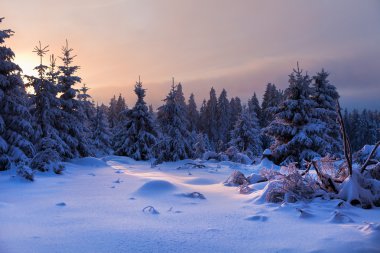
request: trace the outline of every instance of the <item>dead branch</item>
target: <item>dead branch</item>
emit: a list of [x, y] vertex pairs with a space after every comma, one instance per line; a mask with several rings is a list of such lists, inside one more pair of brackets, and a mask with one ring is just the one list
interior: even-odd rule
[[325, 188], [327, 191], [336, 193], [337, 195], [338, 191], [335, 185], [333, 180], [330, 176], [323, 173], [319, 169], [317, 161], [312, 161], [312, 163], [314, 167], [318, 177], [320, 180], [322, 184], [323, 188]]
[[341, 114], [341, 108], [338, 100], [337, 98], [336, 102], [338, 118], [339, 126], [340, 124], [340, 129], [342, 134], [344, 151], [345, 159], [346, 159], [349, 173], [349, 176], [352, 176], [352, 154], [350, 142], [348, 137], [342, 115]]
[[373, 149], [369, 155], [367, 159], [363, 165], [360, 170], [360, 173], [363, 173], [368, 165], [369, 165], [371, 160], [375, 153], [377, 149], [380, 145], [380, 141], [378, 141], [375, 145]]

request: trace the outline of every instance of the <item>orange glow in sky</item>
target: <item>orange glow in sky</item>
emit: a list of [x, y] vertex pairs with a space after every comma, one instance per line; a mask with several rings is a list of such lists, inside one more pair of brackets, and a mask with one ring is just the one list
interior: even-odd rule
[[375, 0], [357, 1], [352, 0], [318, 1], [289, 0], [285, 1], [223, 0], [109, 0], [54, 1], [48, 0], [2, 0], [0, 4], [1, 16], [5, 17], [0, 29], [10, 28], [15, 31], [15, 36], [6, 42], [16, 54], [16, 61], [23, 69], [25, 74], [31, 74], [40, 60], [31, 52], [38, 41], [50, 46], [50, 52], [58, 56], [66, 38], [77, 56], [74, 62], [81, 67], [79, 74], [85, 83], [91, 88], [90, 93], [96, 101], [108, 103], [112, 95], [121, 93], [125, 96], [129, 106], [133, 106], [135, 99], [133, 87], [139, 74], [147, 90], [147, 101], [157, 107], [168, 92], [172, 76], [183, 84], [186, 97], [193, 91], [199, 104], [208, 94], [210, 87], [214, 86], [218, 93], [225, 87], [230, 96], [240, 96], [244, 102], [255, 91], [261, 96], [267, 82], [272, 82], [282, 89], [286, 88], [288, 76], [297, 61], [312, 75], [323, 67], [331, 73], [331, 81], [337, 86], [346, 107], [355, 100], [359, 107], [380, 107], [374, 94], [380, 94], [380, 73], [378, 69], [380, 60], [380, 2]]

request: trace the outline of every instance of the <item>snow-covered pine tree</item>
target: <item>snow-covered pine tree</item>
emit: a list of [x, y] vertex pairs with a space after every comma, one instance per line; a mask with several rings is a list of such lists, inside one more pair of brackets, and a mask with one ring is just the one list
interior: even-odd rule
[[120, 93], [119, 96], [116, 102], [115, 109], [115, 117], [116, 119], [115, 126], [119, 126], [118, 125], [121, 121], [125, 120], [125, 115], [128, 110], [128, 108], [126, 104], [125, 99]]
[[208, 120], [206, 112], [207, 104], [206, 100], [204, 99], [202, 102], [202, 104], [199, 111], [199, 123], [198, 127], [199, 131], [207, 134], [208, 133], [207, 128], [208, 130], [207, 124]]
[[262, 151], [261, 132], [258, 119], [255, 112], [250, 112], [248, 108], [243, 108], [242, 112], [239, 116], [235, 124], [234, 128], [231, 132], [231, 139], [229, 145], [237, 148], [241, 152], [245, 154], [252, 159], [253, 158], [261, 155]]
[[111, 134], [107, 118], [107, 108], [106, 106], [102, 104], [101, 106], [97, 106], [96, 109], [96, 113], [94, 123], [94, 129], [92, 137], [94, 148], [95, 146], [95, 153], [98, 155], [103, 155], [110, 154], [112, 149], [111, 148]]
[[274, 117], [273, 109], [279, 105], [282, 101], [283, 99], [283, 95], [282, 91], [278, 90], [275, 84], [269, 83], [268, 83], [265, 91], [263, 97], [262, 106], [261, 104], [262, 114], [261, 123], [262, 127], [265, 127], [269, 125], [269, 123], [273, 121]]
[[210, 151], [210, 144], [207, 135], [202, 133], [198, 133], [195, 139], [194, 149], [195, 151], [195, 157], [198, 158], [202, 159], [204, 155], [207, 151]]
[[285, 91], [285, 99], [275, 111], [275, 118], [264, 131], [264, 133], [274, 138], [275, 141], [271, 148], [277, 164], [288, 164], [292, 162], [296, 162], [301, 163], [303, 159], [309, 161], [316, 157], [321, 156], [318, 152], [322, 149], [321, 145], [325, 145], [324, 140], [320, 137], [325, 129], [325, 124], [320, 121], [316, 120], [315, 113], [316, 103], [310, 98], [311, 92], [310, 86], [311, 80], [307, 74], [303, 75], [297, 64], [297, 70], [294, 70], [289, 76], [289, 86]]
[[[0, 170], [5, 170], [16, 167], [21, 175], [31, 180], [33, 179], [33, 175], [28, 166], [28, 159], [34, 155], [34, 148], [31, 139], [34, 132], [31, 123], [31, 117], [28, 110], [28, 103], [24, 85], [20, 76], [21, 68], [13, 62], [14, 54], [12, 50], [4, 45], [5, 41], [14, 34], [12, 30], [7, 29], [5, 30], [0, 30]], [[0, 23], [2, 22], [3, 18], [0, 18]]]
[[109, 104], [108, 115], [108, 119], [110, 128], [113, 129], [117, 124], [117, 119], [116, 106], [117, 100], [115, 94], [111, 99]]
[[116, 155], [127, 156], [137, 160], [148, 160], [154, 157], [154, 153], [153, 149], [157, 142], [157, 134], [153, 120], [146, 104], [144, 100], [145, 94], [145, 89], [143, 89], [140, 79], [136, 84], [134, 90], [137, 96], [137, 101], [134, 107], [126, 112], [126, 118], [122, 120], [118, 127], [115, 137], [114, 147]]
[[[63, 116], [59, 99], [57, 98], [58, 88], [52, 81], [54, 80], [52, 77], [55, 72], [55, 58], [51, 56], [50, 68], [44, 65], [42, 61], [44, 55], [48, 52], [47, 47], [42, 47], [40, 42], [39, 45], [34, 50], [40, 58], [40, 64], [35, 69], [38, 73], [38, 77], [31, 76], [27, 76], [28, 82], [27, 86], [32, 87], [34, 92], [31, 96], [32, 104], [31, 111], [34, 120], [33, 124], [36, 131], [35, 132], [34, 140], [36, 149], [36, 153], [31, 163], [31, 167], [36, 170], [43, 171], [53, 170], [57, 173], [61, 172], [63, 167], [59, 162], [64, 158], [68, 157], [71, 151], [68, 145], [61, 139], [60, 134], [59, 126], [62, 120]], [[47, 75], [46, 76], [46, 71], [51, 74]]]
[[158, 108], [157, 119], [161, 129], [162, 135], [156, 147], [156, 155], [157, 157], [156, 164], [166, 161], [175, 161], [194, 157], [192, 146], [193, 141], [190, 133], [187, 128], [186, 117], [181, 106], [176, 98], [177, 87], [173, 84], [170, 91], [165, 100], [165, 104]]
[[219, 146], [219, 151], [223, 151], [227, 148], [227, 144], [229, 139], [229, 132], [231, 113], [229, 101], [227, 97], [227, 93], [225, 89], [223, 89], [218, 99], [217, 104], [217, 119], [218, 139], [221, 142]]
[[233, 129], [238, 118], [242, 111], [242, 107], [240, 98], [238, 97], [234, 97], [236, 98], [231, 98], [230, 103], [230, 109], [231, 113], [230, 116], [230, 125], [229, 130], [231, 130]]
[[205, 128], [206, 126], [205, 132], [207, 133], [212, 146], [215, 147], [217, 143], [219, 135], [218, 136], [217, 115], [217, 99], [215, 89], [212, 87], [210, 91], [210, 96], [208, 101], [207, 102], [205, 110], [203, 119], [201, 120], [205, 120]]
[[254, 95], [248, 100], [248, 109], [250, 113], [255, 113], [257, 118], [259, 121], [260, 124], [260, 118], [261, 120], [262, 114], [261, 107], [256, 94], [254, 91]]
[[93, 134], [95, 130], [96, 121], [95, 116], [96, 118], [96, 109], [94, 103], [91, 99], [92, 99], [91, 95], [87, 94], [89, 89], [85, 83], [84, 82], [82, 86], [79, 90], [79, 93], [77, 94], [77, 98], [79, 102], [78, 114], [79, 114], [81, 119], [84, 126], [83, 130], [84, 130], [83, 136], [84, 135], [88, 142], [88, 150], [89, 148], [91, 154], [94, 154], [96, 148], [94, 143], [93, 142]]
[[313, 77], [314, 81], [312, 85], [312, 98], [316, 103], [315, 116], [320, 120], [325, 123], [326, 127], [322, 137], [325, 141], [327, 145], [321, 145], [322, 150], [318, 152], [323, 156], [330, 154], [341, 154], [343, 149], [342, 144], [342, 140], [340, 131], [340, 127], [337, 121], [336, 101], [339, 97], [338, 93], [335, 86], [331, 84], [328, 79], [329, 74], [322, 69], [317, 75]]
[[188, 128], [190, 132], [197, 132], [198, 130], [199, 122], [200, 118], [199, 113], [197, 110], [197, 106], [194, 98], [194, 94], [192, 93], [189, 98], [187, 108], [187, 117], [189, 124], [189, 128]]
[[75, 98], [77, 97], [78, 90], [73, 87], [77, 84], [81, 82], [81, 78], [75, 75], [80, 66], [72, 66], [73, 60], [76, 56], [72, 55], [73, 48], [69, 48], [67, 40], [66, 39], [66, 44], [62, 49], [63, 56], [59, 58], [63, 61], [63, 65], [58, 67], [61, 73], [58, 79], [60, 96], [60, 102], [62, 109], [63, 117], [60, 123], [60, 136], [66, 143], [70, 147], [71, 151], [66, 158], [72, 158], [82, 156], [82, 157], [91, 155], [91, 149], [85, 134], [88, 130], [83, 122], [80, 107], [81, 109], [81, 102]]

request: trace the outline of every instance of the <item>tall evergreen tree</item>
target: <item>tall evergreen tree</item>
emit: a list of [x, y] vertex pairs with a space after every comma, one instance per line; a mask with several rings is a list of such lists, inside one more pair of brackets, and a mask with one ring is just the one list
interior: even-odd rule
[[[34, 149], [31, 140], [34, 131], [31, 125], [31, 117], [27, 108], [28, 104], [25, 88], [22, 80], [20, 76], [21, 68], [13, 62], [15, 56], [12, 50], [4, 45], [5, 40], [13, 35], [13, 31], [8, 30], [0, 30], [0, 170], [5, 170], [13, 167], [17, 167], [22, 175], [32, 180], [32, 175], [27, 167], [28, 159], [34, 155]], [[0, 23], [2, 22], [3, 18], [0, 18]]]
[[217, 104], [217, 119], [218, 139], [221, 143], [221, 149], [224, 150], [227, 148], [229, 133], [230, 124], [231, 112], [229, 101], [227, 97], [227, 93], [225, 89], [223, 89], [218, 99]]
[[110, 128], [113, 129], [117, 124], [117, 117], [116, 106], [117, 102], [115, 94], [111, 99], [110, 101], [108, 113], [108, 119]]
[[[254, 95], [248, 100], [248, 109], [250, 113], [255, 113], [257, 118], [260, 120], [262, 116], [262, 112], [260, 104], [257, 97], [256, 93], [254, 91]], [[260, 124], [260, 121], [259, 122]]]
[[[58, 163], [63, 159], [69, 157], [71, 153], [70, 147], [66, 143], [60, 136], [60, 125], [64, 117], [60, 101], [57, 97], [59, 90], [57, 86], [53, 83], [52, 74], [46, 76], [46, 71], [48, 71], [48, 67], [43, 64], [42, 60], [47, 51], [47, 47], [42, 47], [40, 43], [34, 50], [40, 58], [40, 65], [34, 68], [38, 73], [38, 77], [28, 76], [28, 86], [33, 88], [34, 92], [31, 96], [32, 102], [31, 112], [34, 119], [35, 136], [34, 140], [37, 153], [36, 154], [31, 163], [32, 168], [37, 170], [44, 171], [53, 170], [59, 174], [64, 167]], [[51, 56], [51, 60], [49, 73], [54, 73], [55, 59]]]
[[94, 124], [94, 129], [92, 137], [93, 143], [97, 154], [103, 155], [108, 154], [111, 152], [111, 135], [107, 118], [106, 116], [107, 108], [106, 106], [102, 104], [101, 106], [97, 106], [96, 108], [96, 112]]
[[211, 145], [215, 147], [218, 140], [219, 134], [218, 136], [217, 117], [217, 100], [216, 93], [213, 87], [212, 87], [210, 91], [210, 96], [208, 101], [207, 102], [204, 114], [205, 125], [205, 129], [211, 143]]
[[175, 161], [190, 158], [192, 158], [194, 154], [192, 147], [192, 142], [190, 133], [188, 130], [186, 124], [186, 116], [183, 112], [181, 106], [178, 102], [177, 96], [177, 86], [173, 85], [165, 100], [165, 104], [158, 108], [158, 113], [157, 118], [161, 129], [162, 135], [156, 148], [157, 159], [155, 163], [160, 163], [164, 161]]
[[208, 126], [208, 117], [206, 111], [207, 113], [206, 107], [207, 109], [207, 103], [205, 99], [204, 99], [200, 108], [199, 115], [199, 123], [198, 127], [199, 131], [204, 133], [207, 134], [208, 134], [208, 130], [207, 132]]
[[60, 103], [62, 108], [63, 116], [60, 128], [60, 133], [61, 137], [66, 143], [70, 147], [71, 151], [67, 158], [71, 158], [91, 155], [91, 151], [85, 133], [89, 131], [84, 128], [86, 127], [83, 122], [80, 108], [82, 104], [76, 98], [78, 90], [73, 87], [77, 84], [81, 82], [81, 78], [75, 75], [80, 66], [72, 66], [73, 60], [76, 56], [72, 56], [73, 49], [68, 47], [68, 43], [66, 40], [66, 44], [62, 49], [63, 56], [61, 58], [64, 64], [59, 67], [61, 74], [58, 78], [59, 87], [62, 94], [60, 97]]
[[325, 130], [325, 124], [316, 120], [315, 113], [316, 103], [310, 98], [311, 92], [310, 86], [311, 80], [307, 74], [303, 75], [301, 70], [298, 67], [289, 77], [289, 86], [285, 91], [285, 100], [275, 111], [275, 118], [265, 130], [265, 133], [273, 137], [275, 141], [271, 148], [278, 164], [287, 164], [291, 162], [300, 162], [304, 159], [309, 161], [315, 157], [320, 156], [319, 152], [325, 143], [320, 134]]
[[115, 121], [116, 119], [115, 126], [116, 126], [122, 121], [126, 119], [122, 117], [126, 116], [124, 114], [127, 112], [128, 108], [126, 104], [125, 99], [120, 93], [119, 96], [116, 102], [115, 109]]
[[336, 102], [339, 97], [336, 87], [331, 84], [328, 79], [329, 74], [323, 70], [313, 77], [314, 81], [312, 85], [312, 99], [316, 102], [316, 106], [315, 113], [319, 120], [325, 123], [326, 127], [322, 137], [325, 141], [327, 145], [320, 146], [323, 149], [318, 152], [323, 155], [332, 154], [337, 154], [342, 152], [342, 143], [339, 125], [337, 121]]
[[194, 94], [192, 93], [189, 98], [187, 108], [187, 117], [189, 124], [189, 128], [188, 128], [190, 132], [196, 132], [198, 131], [199, 121], [199, 113], [197, 110], [197, 106], [194, 98]]
[[148, 160], [154, 157], [153, 148], [156, 144], [157, 133], [155, 127], [152, 117], [144, 100], [145, 94], [145, 89], [142, 88], [142, 84], [139, 80], [136, 84], [134, 90], [138, 98], [136, 104], [132, 109], [127, 111], [126, 118], [119, 125], [115, 137], [115, 154], [124, 156], [128, 156], [136, 160]]
[[260, 129], [259, 122], [255, 113], [256, 112], [250, 112], [248, 108], [244, 108], [242, 112], [239, 116], [235, 124], [234, 128], [231, 132], [231, 139], [229, 145], [237, 148], [240, 152], [244, 153], [251, 158], [262, 155], [262, 147]]
[[238, 97], [234, 97], [236, 98], [231, 98], [230, 103], [230, 109], [231, 113], [230, 116], [230, 125], [229, 129], [231, 130], [234, 128], [235, 124], [238, 119], [238, 118], [242, 111], [242, 107], [240, 98]]

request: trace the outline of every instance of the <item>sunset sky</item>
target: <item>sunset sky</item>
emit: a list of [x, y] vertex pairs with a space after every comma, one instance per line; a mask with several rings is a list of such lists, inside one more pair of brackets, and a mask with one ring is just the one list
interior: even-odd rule
[[16, 52], [16, 61], [23, 69], [25, 74], [31, 74], [33, 67], [39, 63], [38, 57], [31, 52], [39, 40], [44, 45], [50, 45], [50, 52], [59, 55], [66, 38], [77, 55], [75, 63], [81, 66], [80, 75], [85, 83], [91, 88], [90, 93], [96, 101], [108, 103], [111, 96], [120, 93], [125, 96], [129, 106], [133, 106], [135, 99], [133, 87], [140, 74], [147, 91], [147, 102], [157, 107], [168, 92], [172, 76], [183, 84], [186, 97], [193, 91], [199, 104], [213, 85], [219, 95], [222, 88], [226, 88], [230, 96], [240, 96], [244, 102], [255, 91], [261, 96], [267, 82], [271, 82], [283, 89], [287, 87], [288, 75], [297, 62], [312, 75], [323, 67], [331, 74], [331, 82], [337, 86], [342, 98], [343, 106], [351, 108], [380, 108], [380, 0], [355, 1], [349, 0], [291, 0], [265, 1], [243, 0], [71, 0], [60, 1], [46, 0], [0, 0], [0, 16], [5, 17], [0, 29], [10, 28], [15, 31], [15, 36], [6, 43]]

